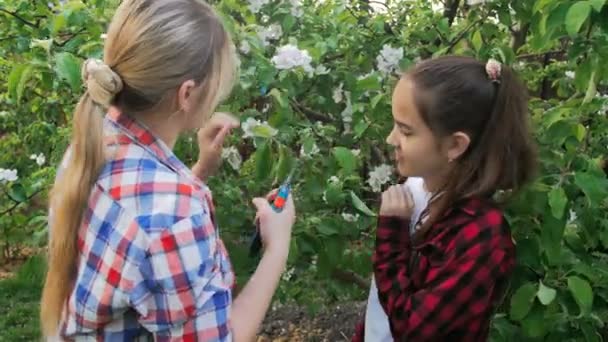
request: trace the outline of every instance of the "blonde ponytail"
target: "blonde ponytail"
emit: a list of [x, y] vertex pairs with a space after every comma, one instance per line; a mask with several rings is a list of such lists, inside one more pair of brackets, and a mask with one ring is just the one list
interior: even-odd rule
[[103, 116], [108, 106], [114, 106], [124, 113], [135, 116], [171, 102], [167, 95], [187, 80], [196, 80], [201, 86], [201, 111], [208, 116], [221, 99], [229, 93], [234, 81], [236, 68], [236, 59], [232, 42], [220, 20], [211, 7], [201, 0], [124, 0], [118, 8], [108, 30], [104, 50], [104, 61], [90, 60], [84, 64], [82, 74], [87, 90], [78, 103], [74, 115], [69, 157], [51, 192], [50, 203], [52, 209], [48, 258], [48, 269], [41, 302], [41, 322], [43, 334], [47, 337], [56, 336], [77, 272], [79, 231], [92, 189], [105, 162], [103, 138]]

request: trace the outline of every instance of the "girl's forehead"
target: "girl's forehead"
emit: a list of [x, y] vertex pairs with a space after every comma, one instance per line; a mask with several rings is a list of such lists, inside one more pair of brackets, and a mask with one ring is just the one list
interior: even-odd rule
[[421, 123], [414, 99], [413, 82], [407, 78], [402, 78], [397, 84], [394, 90], [392, 98], [392, 107], [393, 115], [396, 120], [401, 121], [408, 124], [408, 125], [415, 126]]

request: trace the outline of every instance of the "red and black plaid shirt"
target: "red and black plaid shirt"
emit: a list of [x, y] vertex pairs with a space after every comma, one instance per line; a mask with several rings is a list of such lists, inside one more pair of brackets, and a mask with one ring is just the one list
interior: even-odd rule
[[[452, 207], [432, 228], [430, 237], [420, 246], [411, 246], [408, 222], [392, 217], [379, 217], [375, 252], [373, 258], [374, 273], [378, 289], [379, 300], [388, 317], [392, 336], [397, 341], [405, 340], [409, 342], [428, 341], [487, 341], [490, 322], [495, 307], [502, 298], [515, 264], [515, 250], [508, 225], [500, 210], [479, 199], [468, 199]], [[364, 324], [360, 323], [352, 341], [364, 341]]]

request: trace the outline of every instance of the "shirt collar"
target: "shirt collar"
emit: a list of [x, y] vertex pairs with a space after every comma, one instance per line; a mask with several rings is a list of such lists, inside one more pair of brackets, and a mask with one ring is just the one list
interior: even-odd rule
[[191, 177], [196, 179], [192, 174], [190, 169], [181, 162], [169, 147], [159, 138], [153, 133], [142, 123], [126, 113], [123, 113], [115, 107], [111, 107], [108, 112], [105, 119], [110, 124], [115, 128], [115, 133], [105, 137], [107, 145], [129, 143], [134, 143], [143, 148], [165, 165], [171, 169], [179, 173], [183, 173]]

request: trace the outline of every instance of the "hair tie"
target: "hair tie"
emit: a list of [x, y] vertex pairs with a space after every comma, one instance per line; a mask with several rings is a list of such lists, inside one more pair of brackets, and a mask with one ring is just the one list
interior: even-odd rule
[[500, 83], [501, 71], [501, 63], [496, 60], [491, 58], [492, 59], [489, 59], [485, 67], [486, 72], [488, 76], [491, 81], [496, 83]]
[[114, 98], [123, 88], [123, 83], [119, 75], [115, 72], [107, 65], [103, 61], [96, 59], [88, 59], [83, 64], [81, 72], [83, 81], [86, 86], [89, 95], [95, 103], [108, 108]]

